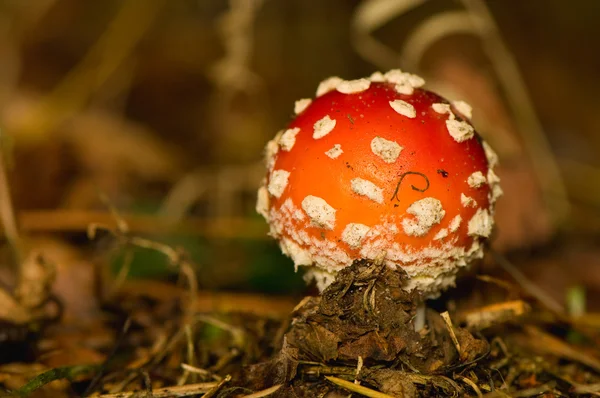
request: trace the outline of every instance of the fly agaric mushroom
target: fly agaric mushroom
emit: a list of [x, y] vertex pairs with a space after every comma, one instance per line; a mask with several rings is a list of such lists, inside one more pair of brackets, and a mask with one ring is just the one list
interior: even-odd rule
[[258, 192], [257, 211], [269, 221], [271, 235], [278, 240], [281, 248], [298, 266], [310, 266], [307, 276], [315, 279], [321, 291], [332, 281], [338, 271], [359, 259], [378, 260], [393, 268], [401, 268], [409, 274], [406, 290], [417, 289], [427, 297], [434, 297], [443, 289], [454, 283], [457, 270], [483, 255], [482, 243], [491, 235], [495, 202], [502, 192], [493, 169], [498, 158], [470, 124], [471, 107], [463, 101], [451, 103], [434, 93], [420, 88], [425, 83], [420, 77], [393, 69], [385, 74], [375, 73], [369, 78], [347, 81], [334, 77], [321, 82], [315, 99], [304, 99], [296, 102], [296, 115], [286, 130], [280, 132], [266, 146], [267, 175]]

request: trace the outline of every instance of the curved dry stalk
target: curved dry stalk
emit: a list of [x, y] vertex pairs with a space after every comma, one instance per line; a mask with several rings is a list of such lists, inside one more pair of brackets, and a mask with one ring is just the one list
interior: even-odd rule
[[129, 275], [133, 261], [134, 257], [134, 253], [132, 249], [126, 247], [124, 254], [119, 270], [109, 291], [106, 295], [109, 298], [114, 296], [118, 292], [119, 292], [126, 281]]
[[[101, 196], [108, 206], [112, 216], [113, 220], [117, 225], [116, 230], [101, 224], [92, 224], [88, 225], [88, 236], [91, 240], [95, 237], [98, 229], [102, 229], [108, 232], [118, 239], [123, 248], [133, 246], [153, 250], [161, 253], [166, 256], [172, 266], [178, 267], [179, 273], [184, 276], [188, 283], [189, 297], [186, 311], [189, 320], [191, 320], [196, 307], [196, 302], [198, 294], [198, 283], [195, 271], [193, 266], [186, 258], [183, 252], [163, 243], [140, 237], [129, 235], [130, 228], [127, 223], [120, 215], [115, 207], [111, 205], [106, 197]], [[126, 262], [123, 266], [127, 266]]]
[[426, 0], [372, 0], [368, 1], [363, 1], [357, 8], [354, 14], [352, 22], [353, 44], [357, 52], [365, 59], [383, 69], [390, 69], [398, 65], [398, 55], [396, 51], [378, 41], [371, 35], [374, 31], [383, 26], [393, 19], [421, 5]]
[[530, 155], [534, 171], [543, 191], [545, 200], [550, 216], [557, 224], [565, 220], [570, 210], [570, 206], [565, 187], [558, 165], [537, 115], [516, 61], [502, 39], [497, 25], [486, 4], [480, 0], [460, 0], [471, 16], [472, 23], [478, 30], [483, 43], [483, 47], [496, 70], [497, 75], [507, 96], [509, 105], [515, 118], [526, 149]]
[[471, 17], [466, 11], [449, 11], [431, 16], [423, 22], [409, 34], [404, 43], [400, 57], [399, 64], [408, 69], [414, 70], [418, 70], [419, 64], [427, 50], [432, 47], [434, 43], [445, 37], [455, 34], [467, 33], [472, 34], [478, 34], [471, 22]]
[[478, 398], [482, 398], [484, 396], [483, 395], [480, 389], [475, 382], [464, 376], [460, 375], [456, 375], [457, 380], [458, 379], [469, 386], [476, 394]]
[[139, 237], [130, 237], [126, 239], [126, 243], [137, 247], [149, 249], [162, 253], [168, 258], [171, 265], [178, 267], [180, 274], [186, 278], [188, 284], [189, 296], [187, 308], [188, 319], [191, 319], [195, 310], [195, 301], [198, 294], [198, 283], [196, 274], [191, 263], [185, 259], [185, 257], [182, 252], [166, 244]]
[[50, 131], [73, 115], [83, 107], [92, 94], [107, 81], [124, 62], [152, 24], [161, 8], [165, 4], [165, 0], [151, 0], [149, 1], [135, 1], [125, 2], [117, 13], [104, 33], [90, 49], [76, 67], [70, 71], [56, 87], [39, 104], [33, 113], [19, 129], [23, 132], [33, 137], [41, 136]]
[[[193, 337], [192, 328], [189, 323], [182, 326], [185, 332], [186, 342], [186, 359], [188, 363], [194, 363], [196, 358], [195, 351], [195, 342]], [[188, 379], [194, 372], [192, 372], [186, 367], [182, 366], [183, 372], [177, 382], [177, 385], [184, 385], [187, 383]]]

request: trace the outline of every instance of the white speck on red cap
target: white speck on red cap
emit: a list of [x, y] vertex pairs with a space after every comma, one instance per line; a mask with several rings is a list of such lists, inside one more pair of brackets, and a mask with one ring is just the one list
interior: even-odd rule
[[451, 111], [450, 105], [445, 103], [434, 103], [433, 105], [432, 103], [432, 108], [436, 113], [443, 114], [452, 114]]
[[[440, 291], [455, 284], [455, 276], [459, 269], [465, 266], [475, 258], [479, 258], [480, 254], [477, 250], [467, 250], [462, 247], [456, 247], [450, 242], [446, 242], [442, 248], [433, 248], [425, 249], [421, 260], [413, 261], [407, 265], [402, 265], [402, 269], [408, 274], [409, 278], [404, 288], [409, 291], [415, 289], [429, 293], [428, 297], [433, 298], [438, 296]], [[391, 251], [388, 257], [393, 257], [395, 261], [401, 261], [407, 256], [409, 261], [414, 257], [399, 248], [397, 254]]]
[[268, 186], [268, 192], [276, 198], [280, 198], [283, 192], [287, 186], [290, 173], [284, 170], [274, 170], [271, 175]]
[[415, 118], [416, 116], [416, 112], [414, 106], [407, 102], [402, 100], [395, 100], [389, 102], [390, 106], [399, 114], [405, 116], [409, 118]]
[[355, 80], [343, 81], [338, 84], [336, 90], [344, 94], [351, 94], [361, 92], [367, 90], [370, 86], [371, 81], [364, 78]]
[[385, 162], [390, 164], [395, 162], [403, 149], [397, 142], [388, 140], [381, 137], [375, 137], [371, 142], [371, 149], [373, 153], [379, 157]]
[[478, 188], [485, 184], [486, 182], [486, 178], [481, 171], [476, 171], [469, 176], [467, 180], [468, 185], [473, 188]]
[[483, 209], [479, 208], [471, 219], [468, 224], [468, 235], [473, 236], [480, 236], [486, 238], [490, 236], [492, 230], [493, 224], [493, 220], [489, 213], [487, 209]]
[[298, 221], [302, 221], [306, 219], [306, 217], [305, 213], [295, 206], [291, 198], [287, 198], [284, 202], [281, 207], [281, 209], [291, 215], [294, 220]]
[[375, 225], [371, 227], [364, 239], [361, 246], [360, 255], [361, 258], [374, 259], [380, 259], [384, 256], [386, 251], [390, 248], [390, 244], [395, 241], [395, 237], [399, 232], [398, 227], [395, 222], [396, 217], [387, 216], [382, 219], [380, 224]]
[[402, 83], [406, 81], [405, 74], [402, 70], [398, 69], [393, 69], [388, 71], [383, 75], [386, 81], [392, 83]]
[[[270, 235], [277, 239], [287, 238], [294, 243], [294, 247], [301, 251], [292, 250], [290, 255], [296, 266], [315, 264], [329, 272], [337, 272], [342, 268], [351, 264], [352, 260], [348, 253], [348, 247], [339, 240], [334, 240], [330, 237], [319, 234], [310, 233], [310, 229], [316, 227], [323, 228], [324, 220], [319, 216], [309, 217], [303, 207], [296, 207], [289, 197], [281, 206], [272, 206], [269, 211], [270, 227]], [[334, 210], [325, 203], [325, 213], [330, 213], [333, 217], [323, 217], [327, 222], [335, 220]], [[304, 202], [306, 208], [310, 210], [311, 198]], [[318, 198], [314, 201], [317, 207], [325, 202]], [[314, 212], [319, 213], [319, 209]]]
[[281, 136], [279, 143], [282, 150], [286, 151], [290, 151], [293, 147], [295, 145], [296, 139], [297, 134], [300, 132], [300, 128], [297, 127], [292, 129], [287, 129]]
[[470, 124], [466, 122], [453, 119], [446, 120], [446, 124], [449, 134], [453, 137], [456, 142], [462, 142], [471, 138], [474, 136], [474, 128]]
[[383, 82], [385, 81], [385, 77], [384, 76], [381, 72], [377, 71], [373, 73], [372, 73], [369, 79], [372, 81], [370, 82]]
[[483, 141], [482, 144], [488, 163], [488, 167], [491, 168], [495, 167], [498, 164], [499, 160], [498, 156], [496, 153], [486, 141]]
[[488, 183], [491, 188], [490, 197], [490, 201], [493, 203], [504, 193], [500, 185], [500, 179], [495, 173], [492, 168], [488, 168], [487, 179]]
[[445, 214], [441, 201], [434, 198], [428, 197], [415, 202], [407, 209], [407, 213], [416, 217], [414, 218], [405, 218], [402, 222], [403, 229], [406, 234], [412, 236], [422, 236], [428, 233], [431, 227], [441, 221]]
[[421, 77], [417, 75], [409, 73], [405, 73], [407, 83], [411, 85], [412, 87], [417, 88], [421, 87], [425, 84], [425, 80]]
[[456, 215], [451, 221], [449, 224], [449, 228], [450, 232], [456, 232], [460, 226], [461, 222], [462, 222], [462, 218], [460, 215]]
[[363, 224], [357, 223], [349, 223], [347, 225], [342, 233], [342, 240], [346, 243], [353, 249], [360, 248], [362, 241], [371, 228]]
[[453, 101], [452, 104], [459, 112], [467, 118], [470, 119], [472, 118], [472, 108], [469, 104], [464, 101], [459, 100], [457, 101]]
[[351, 187], [354, 192], [358, 194], [366, 197], [378, 203], [383, 203], [383, 189], [379, 187], [370, 181], [363, 179], [359, 178], [355, 178], [351, 180]]
[[314, 125], [314, 129], [313, 138], [316, 139], [320, 139], [328, 134], [332, 131], [336, 124], [336, 120], [332, 119], [327, 115], [321, 119], [317, 121]]
[[395, 84], [394, 88], [397, 93], [405, 95], [412, 95], [414, 92], [414, 87], [411, 86], [407, 84]]
[[301, 113], [311, 104], [312, 100], [313, 99], [307, 98], [295, 101], [294, 112], [297, 115]]
[[341, 148], [341, 144], [334, 144], [334, 146], [332, 148], [325, 152], [325, 153], [329, 158], [334, 159], [335, 159], [340, 156], [343, 152], [343, 151]]
[[407, 95], [412, 95], [414, 92], [414, 88], [422, 87], [425, 83], [424, 79], [416, 75], [408, 73], [403, 72], [399, 69], [395, 69], [387, 72], [383, 75], [383, 80], [387, 82], [395, 84], [395, 91], [400, 94]]
[[296, 243], [292, 240], [284, 237], [280, 241], [280, 247], [283, 253], [293, 259], [296, 271], [298, 270], [298, 266], [305, 265], [311, 265], [313, 261], [309, 251], [302, 248]]
[[394, 69], [387, 72], [383, 75], [386, 81], [399, 85], [403, 85], [415, 88], [421, 87], [425, 84], [425, 80], [419, 76], [412, 74], [403, 72], [399, 69]]
[[256, 211], [260, 214], [267, 220], [269, 220], [268, 213], [270, 203], [269, 194], [267, 188], [263, 185], [258, 189], [257, 196]]
[[283, 133], [283, 130], [280, 130], [275, 136], [272, 140], [268, 141], [265, 147], [265, 159], [268, 170], [270, 171], [273, 169], [275, 162], [275, 157], [279, 151], [280, 148], [279, 143], [281, 137]]
[[340, 83], [344, 80], [339, 77], [335, 76], [332, 76], [322, 81], [319, 85], [316, 92], [316, 96], [319, 97], [322, 95], [326, 94], [327, 92], [335, 90], [339, 83]]
[[441, 228], [436, 234], [433, 239], [436, 240], [440, 240], [446, 238], [448, 235], [448, 229], [444, 228]]
[[302, 208], [311, 220], [312, 224], [319, 227], [329, 229], [334, 229], [336, 218], [336, 210], [323, 199], [312, 195], [307, 195], [302, 202]]
[[463, 193], [461, 193], [461, 204], [465, 207], [476, 207], [477, 205], [476, 201], [471, 197], [468, 196]]
[[491, 185], [498, 184], [500, 183], [500, 179], [493, 170], [492, 168], [488, 168], [487, 179], [488, 183]]

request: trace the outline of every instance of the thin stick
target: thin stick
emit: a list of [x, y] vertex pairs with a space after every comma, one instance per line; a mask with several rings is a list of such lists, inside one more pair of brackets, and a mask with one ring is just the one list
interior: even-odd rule
[[472, 388], [476, 394], [478, 398], [482, 398], [483, 396], [482, 392], [476, 384], [475, 382], [464, 376], [460, 375], [456, 375], [456, 379], [457, 378]]
[[360, 373], [362, 369], [364, 364], [362, 356], [358, 356], [356, 371], [354, 383], [356, 384], [360, 384], [360, 382], [358, 379]]
[[[189, 324], [184, 325], [184, 329], [187, 345], [186, 344], [187, 350], [187, 361], [190, 363], [194, 363], [195, 355], [194, 356], [195, 347], [191, 325]], [[183, 374], [182, 374], [177, 383], [177, 385], [182, 385], [186, 384], [191, 373], [187, 368], [182, 366], [184, 370]]]
[[440, 314], [440, 315], [444, 321], [447, 329], [450, 335], [452, 341], [460, 357], [461, 353], [461, 348], [458, 340], [454, 331], [452, 321], [450, 318], [448, 311], [446, 311]]
[[196, 374], [200, 375], [204, 377], [209, 377], [215, 380], [216, 381], [221, 381], [222, 379], [223, 378], [205, 369], [199, 368], [185, 363], [181, 363], [181, 368], [182, 368], [190, 373]]
[[232, 377], [228, 374], [224, 379], [219, 382], [218, 383], [218, 384], [208, 391], [203, 397], [204, 398], [210, 398], [214, 397], [217, 393], [224, 385], [230, 381]]
[[[211, 382], [209, 383], [200, 383], [181, 386], [172, 386], [153, 390], [152, 396], [154, 398], [184, 397], [207, 393], [219, 385], [221, 383]], [[139, 395], [140, 391], [130, 391], [126, 392], [115, 393], [99, 395], [96, 398], [130, 398]]]
[[325, 376], [326, 379], [334, 384], [352, 392], [358, 393], [371, 398], [395, 398], [389, 395], [354, 383], [346, 380], [331, 376]]
[[260, 398], [265, 397], [279, 390], [282, 386], [282, 384], [278, 384], [266, 389], [241, 397], [242, 398]]

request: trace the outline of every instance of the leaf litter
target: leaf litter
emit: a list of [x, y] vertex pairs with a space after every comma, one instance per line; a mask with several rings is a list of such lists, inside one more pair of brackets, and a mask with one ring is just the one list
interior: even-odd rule
[[[28, 298], [3, 290], [9, 301], [38, 309], [25, 321], [5, 314], [0, 325], [0, 345], [3, 349], [0, 379], [2, 396], [56, 396], [131, 397], [144, 393], [148, 396], [269, 397], [365, 396], [370, 397], [495, 396], [596, 396], [600, 394], [600, 363], [597, 350], [598, 328], [593, 316], [572, 318], [547, 307], [517, 285], [494, 277], [480, 276], [477, 282], [495, 286], [508, 291], [508, 300], [462, 309], [451, 299], [444, 299], [448, 310], [426, 309], [426, 328], [416, 331], [414, 325], [420, 295], [401, 289], [406, 275], [375, 263], [360, 260], [339, 273], [335, 281], [319, 296], [305, 298], [293, 308], [292, 302], [276, 315], [260, 311], [233, 311], [235, 300], [246, 300], [248, 296], [229, 296], [229, 310], [223, 311], [204, 300], [200, 306], [193, 303], [202, 295], [193, 284], [177, 288], [179, 295], [157, 295], [150, 291], [158, 287], [127, 289], [127, 282], [100, 301], [101, 317], [93, 327], [74, 333], [68, 346], [59, 338], [74, 325], [61, 323], [55, 309], [38, 312], [49, 305], [48, 280], [52, 275], [37, 256], [38, 277], [29, 277]], [[182, 282], [194, 278], [191, 263], [176, 249], [116, 231], [109, 231], [121, 245], [142, 244], [165, 253], [182, 273]], [[67, 350], [77, 357], [61, 367], [60, 350]], [[9, 355], [7, 348], [16, 346], [22, 349]]]

